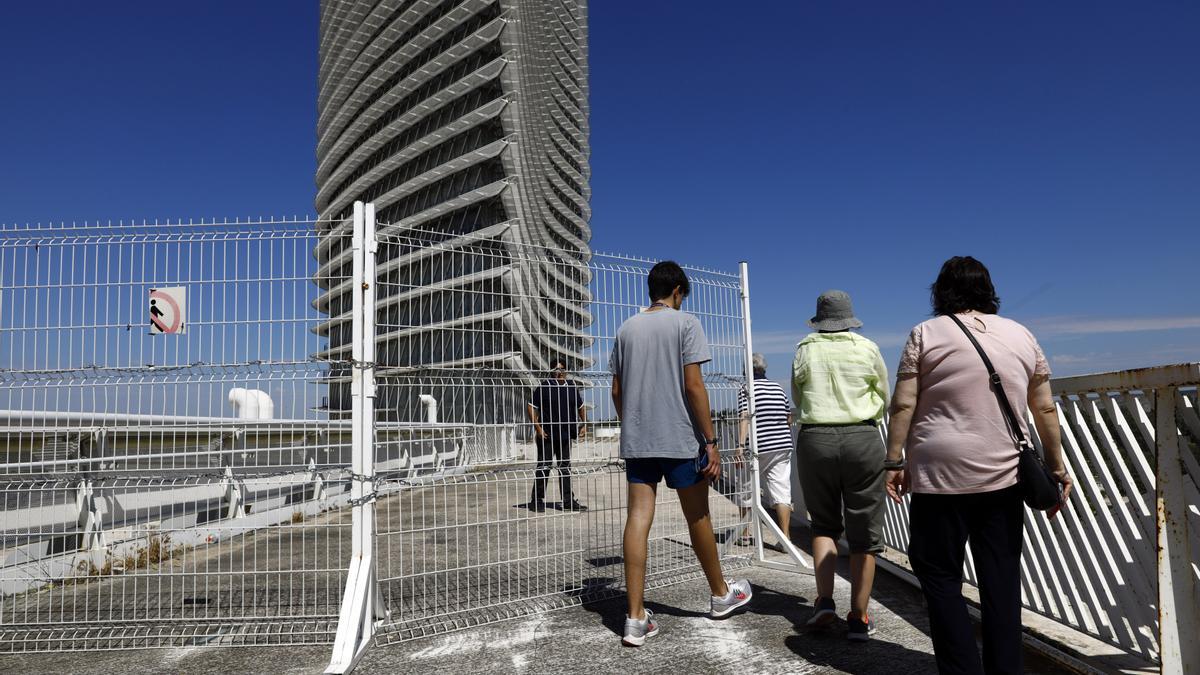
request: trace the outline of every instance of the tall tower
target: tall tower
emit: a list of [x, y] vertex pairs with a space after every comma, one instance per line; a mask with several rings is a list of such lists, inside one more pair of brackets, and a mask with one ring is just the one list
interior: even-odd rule
[[[589, 205], [588, 86], [586, 0], [321, 0], [316, 209], [335, 234], [346, 231], [353, 201], [375, 202], [381, 238], [377, 292], [377, 377], [393, 377], [394, 386], [381, 388], [378, 410], [396, 419], [411, 418], [417, 396], [433, 389], [449, 422], [507, 422], [520, 412], [519, 389], [533, 382], [551, 359], [564, 359], [570, 369], [584, 368], [588, 314]], [[318, 304], [331, 320], [317, 331], [328, 335], [331, 354], [349, 350], [336, 319], [350, 311], [348, 290], [318, 280], [324, 287]], [[343, 236], [328, 236], [315, 252], [324, 272], [350, 268], [350, 253]], [[330, 387], [330, 411], [349, 410], [348, 387], [335, 377]], [[511, 383], [509, 388], [482, 385], [483, 381]]]

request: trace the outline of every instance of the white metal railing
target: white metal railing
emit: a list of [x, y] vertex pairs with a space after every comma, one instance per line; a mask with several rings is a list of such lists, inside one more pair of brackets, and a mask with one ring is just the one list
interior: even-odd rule
[[[1053, 520], [1027, 510], [1022, 568], [1022, 601], [1025, 608], [1163, 665], [1164, 673], [1200, 667], [1200, 621], [1200, 569], [1195, 561], [1200, 552], [1200, 421], [1195, 388], [1200, 384], [1200, 364], [1193, 363], [1052, 380], [1061, 425], [1064, 460], [1076, 483], [1069, 507]], [[904, 553], [908, 543], [907, 507], [888, 503], [885, 531], [888, 546]], [[968, 583], [976, 583], [969, 551], [965, 574]]]

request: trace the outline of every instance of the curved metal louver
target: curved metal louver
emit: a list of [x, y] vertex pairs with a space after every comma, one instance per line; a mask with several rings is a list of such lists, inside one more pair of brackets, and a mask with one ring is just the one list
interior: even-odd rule
[[[430, 378], [447, 378], [459, 371], [530, 382], [553, 359], [565, 359], [575, 369], [593, 366], [583, 358], [591, 316], [589, 306], [590, 212], [586, 1], [570, 0], [431, 0], [387, 6], [371, 0], [322, 0], [316, 207], [332, 223], [347, 216], [355, 200], [376, 205], [380, 241], [377, 295], [379, 367], [390, 372], [430, 372]], [[349, 350], [336, 328], [347, 320], [349, 285], [327, 288], [314, 305], [330, 317], [319, 331], [330, 336], [329, 355]], [[313, 251], [324, 273], [349, 267], [351, 257], [342, 237], [329, 236]], [[332, 382], [330, 406], [339, 407], [341, 383]], [[329, 234], [344, 232], [347, 225], [334, 225]]]

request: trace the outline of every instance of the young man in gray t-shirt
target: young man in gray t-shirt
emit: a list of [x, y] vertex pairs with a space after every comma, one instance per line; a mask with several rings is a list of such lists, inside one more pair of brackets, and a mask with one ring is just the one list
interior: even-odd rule
[[721, 475], [720, 460], [700, 365], [712, 359], [704, 333], [695, 316], [678, 311], [691, 286], [681, 267], [672, 261], [656, 263], [647, 277], [651, 305], [623, 323], [617, 333], [609, 364], [612, 375], [612, 399], [621, 422], [620, 457], [625, 459], [628, 485], [628, 508], [623, 547], [628, 603], [623, 642], [638, 647], [658, 632], [657, 622], [643, 605], [648, 536], [652, 524], [658, 483], [665, 478], [668, 487], [676, 490], [688, 525], [693, 548], [711, 589], [710, 617], [722, 618], [749, 602], [752, 594], [748, 580], [724, 580], [708, 510], [708, 485]]

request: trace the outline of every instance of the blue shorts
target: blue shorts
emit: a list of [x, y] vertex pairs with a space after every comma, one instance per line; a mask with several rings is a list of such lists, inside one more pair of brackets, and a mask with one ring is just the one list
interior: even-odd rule
[[704, 480], [701, 471], [708, 465], [708, 454], [702, 451], [697, 457], [689, 459], [669, 458], [630, 458], [625, 460], [628, 483], [638, 483], [656, 485], [665, 478], [668, 487], [672, 489], [681, 489], [690, 487]]

